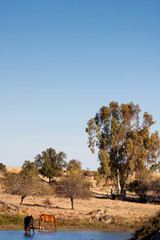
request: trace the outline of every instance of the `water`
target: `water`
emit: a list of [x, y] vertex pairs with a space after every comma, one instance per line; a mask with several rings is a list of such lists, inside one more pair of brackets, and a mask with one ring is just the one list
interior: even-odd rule
[[47, 232], [43, 232], [35, 231], [35, 233], [33, 236], [29, 237], [28, 237], [24, 235], [24, 231], [0, 231], [0, 240], [24, 240], [28, 239], [37, 240], [51, 240], [49, 239], [56, 240], [120, 240], [127, 239], [130, 237], [130, 233], [126, 232], [118, 232], [98, 231], [67, 231]]

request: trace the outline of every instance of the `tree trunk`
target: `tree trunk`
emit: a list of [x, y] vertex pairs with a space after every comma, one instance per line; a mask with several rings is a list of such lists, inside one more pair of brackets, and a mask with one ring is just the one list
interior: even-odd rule
[[20, 204], [21, 206], [24, 199], [26, 196], [21, 196], [21, 200]]
[[125, 179], [124, 185], [122, 191], [126, 189], [126, 186], [129, 175], [129, 170], [127, 168], [127, 172], [126, 181]]
[[119, 173], [119, 169], [117, 167], [117, 194], [119, 195], [121, 192], [120, 180]]
[[74, 209], [73, 198], [70, 198], [71, 202], [71, 206], [73, 210]]

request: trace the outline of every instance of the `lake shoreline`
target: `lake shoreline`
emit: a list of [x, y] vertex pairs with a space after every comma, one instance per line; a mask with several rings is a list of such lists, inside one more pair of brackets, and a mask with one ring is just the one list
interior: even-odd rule
[[[121, 219], [114, 219], [109, 223], [101, 221], [97, 221], [93, 220], [89, 222], [87, 220], [74, 218], [70, 219], [70, 218], [63, 219], [61, 218], [57, 218], [58, 228], [58, 230], [73, 230], [82, 230], [89, 231], [87, 230], [99, 231], [97, 230], [106, 231], [134, 231], [141, 227], [141, 225], [139, 224], [135, 224], [135, 222], [127, 221], [129, 222], [121, 221], [119, 220]], [[3, 214], [1, 215], [0, 216], [0, 230], [24, 230], [24, 215], [14, 214], [16, 215]], [[34, 218], [34, 224], [35, 230], [39, 230], [39, 218]], [[44, 228], [47, 229], [48, 225], [44, 221]], [[54, 230], [54, 226], [50, 226], [49, 230]]]
[[[109, 228], [99, 227], [92, 227], [94, 226], [86, 227], [80, 227], [60, 226], [57, 231], [104, 231], [113, 232], [111, 231], [118, 232], [133, 232], [137, 229], [128, 229], [113, 227]], [[24, 229], [25, 228], [21, 225], [1, 225], [0, 227], [0, 231], [23, 231]], [[40, 230], [36, 227], [35, 226], [35, 231], [39, 231]], [[52, 230], [52, 228], [48, 229], [51, 230]]]

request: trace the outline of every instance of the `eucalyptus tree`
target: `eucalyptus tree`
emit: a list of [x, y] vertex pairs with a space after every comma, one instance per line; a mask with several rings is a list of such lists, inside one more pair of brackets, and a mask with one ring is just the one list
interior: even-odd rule
[[45, 150], [47, 151], [43, 151], [42, 154], [38, 154], [35, 158], [35, 162], [37, 165], [41, 174], [44, 176], [49, 178], [49, 180], [53, 179], [53, 177], [57, 177], [62, 175], [63, 169], [67, 167], [67, 162], [65, 161], [66, 157], [66, 154], [63, 152], [56, 153], [55, 149], [51, 148], [49, 148]]
[[117, 102], [110, 102], [109, 106], [103, 106], [95, 116], [88, 121], [86, 131], [88, 134], [88, 142], [90, 150], [94, 153], [96, 146], [98, 149], [98, 158], [100, 162], [100, 166], [98, 170], [100, 174], [106, 178], [111, 176], [111, 178], [116, 177], [118, 193], [119, 193], [125, 188], [128, 177], [135, 172], [139, 171], [143, 171], [152, 164], [157, 162], [160, 148], [160, 141], [159, 136], [157, 131], [151, 133], [151, 126], [155, 123], [151, 114], [144, 112], [142, 120], [140, 122], [140, 114], [141, 110], [139, 106], [132, 103], [124, 104], [119, 105]]

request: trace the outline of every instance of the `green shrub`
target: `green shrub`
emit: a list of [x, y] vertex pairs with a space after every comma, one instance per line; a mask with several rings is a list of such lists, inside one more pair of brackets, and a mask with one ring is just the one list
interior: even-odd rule
[[146, 200], [147, 193], [149, 189], [149, 183], [145, 181], [139, 180], [135, 180], [131, 182], [127, 185], [127, 190], [131, 192], [135, 192], [136, 194], [140, 196], [140, 200], [143, 202], [147, 201]]
[[150, 240], [151, 236], [155, 233], [160, 229], [160, 213], [158, 213], [157, 216], [154, 217], [149, 220], [148, 222], [144, 223], [144, 224], [139, 230], [135, 231], [135, 232], [131, 238], [129, 239], [132, 240]]

